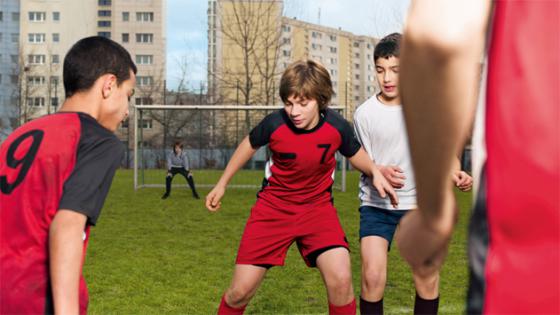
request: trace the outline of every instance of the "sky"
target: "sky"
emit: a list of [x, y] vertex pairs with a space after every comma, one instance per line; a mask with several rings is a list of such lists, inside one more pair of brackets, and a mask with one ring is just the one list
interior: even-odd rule
[[[392, 32], [402, 31], [403, 21], [411, 0], [284, 0], [284, 6], [285, 16], [292, 17], [308, 22], [341, 29], [359, 35], [366, 35], [380, 38]], [[167, 88], [176, 89], [181, 76], [180, 67], [186, 64], [187, 70], [187, 86], [191, 89], [199, 90], [201, 85], [205, 86], [207, 73], [207, 0], [167, 0]]]

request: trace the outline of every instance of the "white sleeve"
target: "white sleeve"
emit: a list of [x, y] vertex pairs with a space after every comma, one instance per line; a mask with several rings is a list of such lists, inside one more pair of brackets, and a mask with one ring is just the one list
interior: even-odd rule
[[373, 154], [371, 144], [372, 144], [372, 140], [368, 131], [368, 121], [360, 111], [356, 111], [354, 117], [354, 130], [357, 138], [361, 145], [367, 153], [370, 158], [374, 161]]

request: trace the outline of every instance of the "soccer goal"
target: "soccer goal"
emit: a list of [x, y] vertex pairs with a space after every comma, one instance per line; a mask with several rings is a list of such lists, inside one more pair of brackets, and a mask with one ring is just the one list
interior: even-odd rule
[[[256, 105], [249, 106], [239, 105], [135, 105], [132, 117], [134, 124], [134, 145], [133, 152], [134, 188], [155, 187], [165, 187], [166, 159], [175, 142], [180, 142], [187, 154], [191, 170], [197, 187], [214, 187], [237, 146], [250, 131], [255, 126], [267, 115], [282, 108], [278, 106]], [[233, 178], [228, 187], [233, 188], [260, 188], [264, 177], [264, 169], [270, 155], [267, 147], [261, 147], [253, 157]], [[334, 189], [346, 191], [346, 159], [337, 152], [336, 156], [337, 162]], [[185, 179], [178, 177], [173, 182], [173, 186], [185, 186]], [[344, 107], [333, 106], [329, 108], [336, 110], [344, 116]]]

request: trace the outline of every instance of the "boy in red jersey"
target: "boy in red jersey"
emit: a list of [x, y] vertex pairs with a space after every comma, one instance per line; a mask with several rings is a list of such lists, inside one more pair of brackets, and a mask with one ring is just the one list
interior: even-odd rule
[[[493, 11], [489, 0], [427, 0], [413, 1], [404, 37], [401, 81], [406, 122], [417, 181], [419, 211], [412, 212], [402, 220], [399, 247], [412, 268], [423, 273], [429, 273], [443, 263], [457, 214], [452, 191], [446, 177], [454, 156], [465, 141], [473, 120], [479, 81], [479, 64], [487, 43], [487, 76], [483, 76], [485, 106], [479, 109], [475, 134], [484, 134], [484, 141], [478, 149], [485, 149], [486, 159], [480, 176], [479, 191], [469, 227], [469, 249], [470, 279], [467, 314], [560, 314], [560, 138], [559, 120], [560, 114], [560, 27], [560, 1], [507, 0], [495, 1]], [[483, 125], [485, 132], [478, 132]], [[484, 125], [478, 119], [484, 117]]]
[[335, 168], [335, 154], [337, 150], [347, 157], [353, 166], [372, 178], [373, 184], [383, 197], [389, 195], [393, 204], [397, 204], [395, 193], [357, 141], [350, 124], [334, 111], [327, 108], [332, 95], [332, 84], [327, 70], [312, 60], [295, 62], [285, 70], [280, 82], [280, 95], [285, 105], [284, 109], [271, 114], [261, 121], [240, 144], [231, 159], [218, 183], [206, 198], [206, 206], [211, 211], [218, 210], [227, 185], [231, 178], [253, 155], [259, 147], [268, 144], [273, 156], [266, 166], [266, 177], [261, 191], [248, 219], [238, 252], [232, 283], [222, 298], [218, 314], [242, 314], [264, 277], [268, 267], [283, 265], [287, 249], [295, 241], [308, 267], [318, 267], [324, 280], [327, 291], [330, 314], [355, 314], [356, 308], [353, 292], [348, 244], [332, 203], [331, 190]]
[[89, 236], [89, 228], [96, 223], [116, 170], [123, 156], [123, 146], [113, 133], [121, 121], [127, 116], [129, 100], [134, 91], [136, 67], [127, 51], [117, 43], [102, 37], [88, 37], [77, 42], [68, 52], [64, 61], [63, 75], [66, 98], [58, 113], [40, 118], [27, 123], [14, 131], [0, 147], [0, 314], [86, 314], [88, 299], [87, 289], [81, 272]]

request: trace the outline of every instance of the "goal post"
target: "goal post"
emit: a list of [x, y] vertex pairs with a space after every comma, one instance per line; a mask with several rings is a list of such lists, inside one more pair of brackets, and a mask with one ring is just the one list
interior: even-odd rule
[[[215, 185], [236, 148], [243, 138], [267, 115], [282, 108], [282, 106], [262, 105], [134, 105], [132, 114], [134, 133], [133, 155], [134, 189], [153, 187], [165, 188], [166, 158], [171, 151], [173, 142], [177, 141], [182, 143], [189, 159], [190, 167], [197, 187], [209, 188]], [[259, 148], [251, 160], [234, 176], [228, 188], [260, 188], [264, 177], [264, 168], [271, 155], [267, 146]], [[346, 159], [337, 152], [336, 157], [337, 161], [334, 188], [346, 192]], [[172, 186], [186, 186], [186, 181], [181, 178], [175, 178]], [[344, 116], [346, 109], [342, 106], [329, 106]]]

